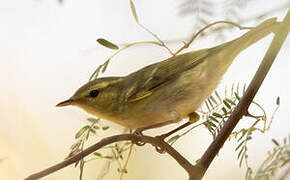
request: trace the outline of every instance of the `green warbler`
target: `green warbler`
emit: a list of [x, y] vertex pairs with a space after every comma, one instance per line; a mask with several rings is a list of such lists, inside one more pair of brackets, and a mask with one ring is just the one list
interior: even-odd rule
[[165, 60], [145, 67], [137, 71], [126, 76], [118, 77], [105, 77], [92, 80], [79, 88], [71, 98], [56, 105], [59, 106], [75, 105], [96, 116], [119, 124], [130, 129], [136, 129], [163, 123], [168, 122], [177, 122], [187, 117], [196, 111], [206, 98], [208, 98], [218, 84], [221, 78], [238, 54], [246, 48], [269, 34], [274, 32], [280, 27], [280, 23], [274, 18], [265, 21], [238, 38], [215, 47], [190, 52], [171, 57]]

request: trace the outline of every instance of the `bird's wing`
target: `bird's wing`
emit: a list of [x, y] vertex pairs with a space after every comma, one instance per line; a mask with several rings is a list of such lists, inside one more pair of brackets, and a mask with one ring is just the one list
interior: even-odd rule
[[208, 49], [205, 49], [182, 54], [148, 66], [140, 70], [129, 75], [130, 82], [135, 82], [128, 89], [126, 97], [127, 102], [131, 102], [138, 101], [151, 95], [156, 89], [178, 77], [181, 73], [185, 71], [193, 68], [205, 59], [205, 58], [209, 53]]
[[[265, 21], [240, 37], [231, 41], [222, 44], [212, 48], [194, 51], [176, 56], [155, 64], [150, 65], [134, 73], [130, 74], [128, 79], [130, 80], [128, 84], [129, 90], [126, 95], [127, 101], [131, 102], [140, 100], [145, 98], [151, 95], [154, 91], [163, 85], [171, 81], [177, 77], [183, 72], [196, 67], [200, 63], [208, 59], [216, 60], [221, 61], [219, 63], [228, 63], [224, 60], [226, 60], [231, 62], [240, 52], [252, 44], [269, 34], [276, 31], [280, 27], [280, 23], [276, 22], [276, 18], [272, 18]], [[224, 53], [220, 54], [216, 59], [206, 57], [222, 52]], [[227, 58], [226, 59], [218, 58], [222, 56]], [[132, 86], [130, 85], [135, 84]]]

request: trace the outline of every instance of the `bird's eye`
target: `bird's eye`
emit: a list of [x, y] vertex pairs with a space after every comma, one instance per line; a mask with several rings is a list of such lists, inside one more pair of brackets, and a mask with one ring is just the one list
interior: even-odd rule
[[89, 94], [90, 97], [97, 97], [99, 93], [99, 91], [97, 90], [92, 90]]

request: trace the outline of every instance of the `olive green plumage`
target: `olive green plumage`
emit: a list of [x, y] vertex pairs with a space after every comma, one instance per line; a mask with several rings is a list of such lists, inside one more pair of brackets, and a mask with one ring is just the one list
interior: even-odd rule
[[135, 72], [123, 77], [113, 77], [99, 78], [91, 81], [84, 85], [68, 100], [58, 104], [58, 106], [75, 105], [80, 107], [90, 113], [132, 129], [143, 127], [162, 122], [173, 120], [176, 122], [187, 116], [198, 109], [201, 104], [212, 92], [215, 89], [223, 75], [231, 64], [234, 59], [239, 53], [252, 44], [276, 30], [281, 25], [274, 19], [269, 19], [238, 38], [234, 40], [212, 48], [199, 50], [190, 52], [166, 59], [166, 60], [147, 66]]

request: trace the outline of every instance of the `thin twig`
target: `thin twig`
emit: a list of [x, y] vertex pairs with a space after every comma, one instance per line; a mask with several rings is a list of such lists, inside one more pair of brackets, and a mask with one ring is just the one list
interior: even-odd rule
[[150, 34], [157, 39], [162, 46], [167, 49], [170, 54], [174, 56], [174, 54], [165, 44], [157, 35], [152, 32], [147, 28], [141, 24], [142, 23], [137, 22], [138, 25]]
[[209, 24], [208, 25], [204, 27], [191, 37], [191, 39], [186, 43], [185, 43], [183, 47], [182, 47], [174, 53], [174, 56], [178, 55], [180, 52], [189, 47], [192, 42], [205, 30], [209, 28], [214, 25], [223, 23], [238, 27], [241, 30], [246, 29], [250, 29], [253, 27], [244, 27], [232, 22], [228, 21], [216, 21], [216, 22]]
[[174, 53], [171, 51], [159, 37], [144, 26], [138, 21], [135, 22], [139, 25], [139, 26], [150, 34], [158, 40], [158, 42], [154, 41], [142, 41], [134, 42], [129, 44], [125, 44], [125, 46], [121, 48], [114, 53], [101, 65], [93, 72], [89, 79], [89, 81], [90, 81], [97, 77], [101, 69], [103, 73], [106, 69], [111, 59], [122, 51], [132, 46], [134, 46], [140, 44], [154, 44], [164, 48], [167, 49], [172, 56], [176, 56], [177, 55], [183, 50], [189, 47], [192, 42], [204, 31], [214, 25], [222, 23], [229, 24], [237, 27], [241, 30], [246, 29], [250, 29], [253, 27], [244, 27], [232, 22], [228, 21], [217, 21], [206, 26], [200, 30], [195, 34], [192, 36], [188, 43], [185, 43], [183, 47], [182, 47]]
[[132, 151], [134, 144], [131, 144], [129, 148], [128, 156], [127, 156], [124, 166], [122, 168], [120, 179], [121, 180], [122, 180], [125, 173], [126, 168], [127, 170], [128, 163], [132, 153]]
[[171, 51], [159, 37], [147, 28], [139, 22], [137, 14], [134, 3], [133, 4], [133, 0], [129, 0], [132, 13], [136, 23], [143, 29], [150, 34], [155, 38], [156, 38], [161, 45], [165, 48], [166, 48], [169, 53], [174, 56], [173, 52]]
[[132, 46], [143, 44], [152, 44], [157, 45], [163, 47], [164, 47], [161, 43], [154, 41], [137, 41], [139, 42], [135, 42], [128, 44], [127, 44], [123, 47], [118, 50], [114, 53], [101, 65], [93, 72], [89, 79], [89, 81], [93, 80], [94, 78], [98, 76], [100, 69], [101, 71], [101, 68], [104, 73], [105, 69], [108, 65], [111, 59], [122, 51]]

